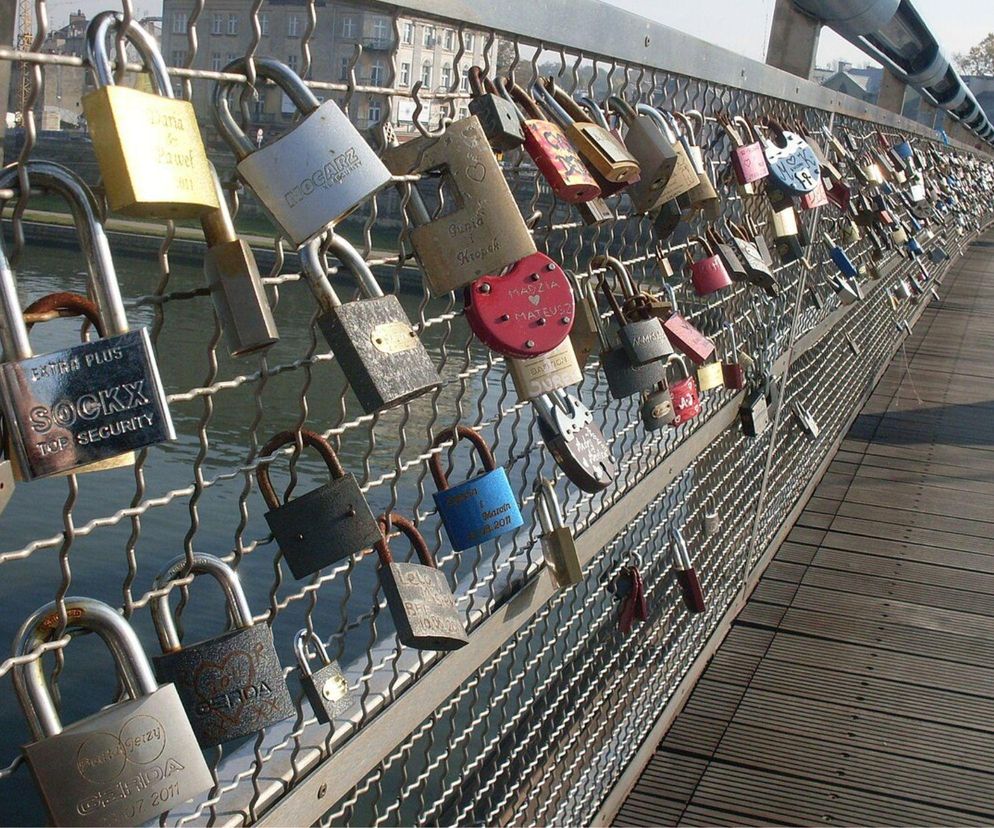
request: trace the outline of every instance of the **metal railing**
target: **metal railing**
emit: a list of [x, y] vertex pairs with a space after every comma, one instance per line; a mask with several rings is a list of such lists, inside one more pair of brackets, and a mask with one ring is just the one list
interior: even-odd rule
[[[259, 623], [271, 624], [287, 673], [293, 673], [292, 637], [301, 626], [318, 633], [344, 668], [356, 701], [330, 728], [317, 723], [294, 680], [297, 718], [206, 754], [216, 783], [207, 796], [169, 812], [164, 824], [343, 824], [586, 823], [597, 814], [653, 726], [758, 571], [803, 493], [834, 447], [924, 304], [892, 303], [888, 291], [911, 263], [894, 255], [858, 304], [844, 306], [822, 285], [833, 266], [819, 245], [810, 248], [809, 262], [778, 268], [779, 299], [742, 284], [702, 299], [678, 282], [682, 313], [727, 349], [729, 322], [742, 349], [774, 366], [782, 398], [773, 426], [759, 437], [747, 438], [737, 424], [741, 392], [709, 391], [700, 417], [681, 428], [644, 432], [635, 401], [611, 401], [594, 356], [578, 392], [611, 444], [620, 471], [616, 483], [597, 496], [583, 495], [563, 479], [537, 431], [531, 406], [516, 399], [503, 360], [474, 341], [454, 296], [437, 300], [418, 287], [409, 310], [446, 382], [438, 392], [377, 416], [363, 415], [314, 326], [316, 312], [290, 252], [277, 240], [266, 285], [284, 340], [266, 356], [228, 360], [216, 320], [180, 346], [169, 332], [178, 319], [211, 313], [207, 290], [178, 278], [176, 229], [166, 224], [154, 274], [130, 297], [129, 314], [151, 328], [180, 439], [176, 445], [140, 453], [134, 469], [33, 484], [67, 491], [58, 509], [25, 505], [33, 488], [22, 487], [5, 515], [0, 573], [30, 608], [80, 589], [122, 607], [152, 653], [156, 645], [146, 613], [153, 576], [177, 551], [222, 553], [240, 572]], [[935, 134], [912, 122], [592, 0], [485, 3], [429, 0], [371, 5], [392, 17], [397, 45], [402, 14], [448, 23], [460, 33], [451, 89], [437, 98], [455, 114], [467, 31], [511, 43], [514, 69], [528, 77], [549, 69], [569, 91], [610, 89], [626, 97], [709, 116], [700, 142], [723, 164], [729, 151], [714, 117], [718, 110], [842, 130], [868, 146], [878, 131], [935, 143]], [[306, 426], [333, 438], [377, 513], [392, 509], [417, 518], [469, 624], [469, 646], [444, 656], [400, 647], [370, 560], [349, 559], [300, 584], [292, 580], [261, 518], [265, 507], [253, 483], [259, 448], [277, 430]], [[480, 428], [508, 473], [527, 520], [519, 533], [458, 554], [447, 547], [426, 484], [431, 437], [457, 421]], [[540, 248], [571, 270], [584, 270], [594, 252], [621, 257], [641, 285], [661, 287], [651, 219], [632, 214], [622, 198], [608, 224], [587, 228], [569, 206], [554, 200], [521, 152], [504, 157], [509, 183], [526, 213], [541, 209], [533, 231]], [[585, 567], [586, 581], [566, 591], [553, 588], [532, 521], [532, 484], [538, 475], [554, 478]], [[27, 768], [17, 757], [19, 710], [9, 682], [1, 699], [9, 734], [0, 774], [0, 821], [40, 821]], [[408, 282], [405, 217], [388, 246], [378, 228], [388, 197], [380, 196], [364, 215], [362, 254], [399, 289]], [[637, 553], [645, 579], [650, 618], [622, 636], [607, 582]], [[680, 526], [695, 556], [710, 609], [702, 616], [688, 614], [671, 575], [667, 530]], [[187, 96], [220, 75], [192, 68], [197, 52], [196, 29], [209, 25], [210, 0], [192, 2], [187, 67], [172, 67]], [[751, 216], [771, 235], [767, 202], [721, 184], [725, 217]], [[990, 217], [978, 210], [935, 228], [950, 254]], [[60, 684], [68, 717], [100, 682], [72, 673], [73, 648]], [[326, 481], [326, 470], [306, 454], [291, 461], [292, 487], [304, 492]], [[222, 624], [224, 612], [193, 588], [183, 621]], [[789, 411], [801, 400], [822, 426], [817, 441], [800, 432]], [[37, 157], [37, 134], [28, 103], [21, 160]], [[301, 40], [300, 74], [308, 75], [316, 25]], [[720, 529], [706, 538], [699, 523], [704, 508], [719, 510]], [[5, 50], [0, 56], [43, 67], [51, 56]], [[346, 104], [358, 87], [315, 78], [315, 88], [344, 91]], [[869, 260], [867, 241], [848, 249], [857, 264]], [[383, 123], [390, 121], [401, 91], [385, 97]], [[310, 0], [312, 22], [332, 10]], [[666, 250], [674, 255], [686, 249], [682, 234]], [[257, 19], [264, 0], [254, 0], [246, 14]], [[398, 77], [395, 51], [385, 86]], [[821, 219], [815, 210], [806, 217], [813, 232]], [[459, 451], [459, 474], [473, 467]], [[5, 619], [11, 638], [21, 617]], [[35, 49], [48, 27], [42, 13]], [[59, 677], [63, 644], [54, 649]], [[182, 483], [165, 471], [181, 467]], [[5, 681], [13, 661], [0, 664]]]

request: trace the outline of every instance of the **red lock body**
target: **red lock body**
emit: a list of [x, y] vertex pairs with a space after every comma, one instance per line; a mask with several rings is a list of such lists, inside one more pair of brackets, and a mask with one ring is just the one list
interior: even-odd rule
[[851, 190], [847, 184], [840, 179], [833, 179], [829, 178], [826, 182], [823, 176], [825, 184], [825, 191], [827, 200], [838, 208], [841, 212], [847, 212], [851, 199]]
[[723, 381], [726, 388], [734, 390], [740, 390], [745, 388], [745, 371], [744, 366], [738, 363], [722, 363], [722, 369]]
[[536, 252], [516, 262], [505, 275], [485, 275], [464, 288], [465, 315], [475, 335], [492, 350], [509, 357], [528, 358], [545, 354], [562, 344], [572, 330], [575, 311], [574, 295], [563, 269], [546, 255]]
[[528, 120], [522, 124], [526, 150], [558, 198], [571, 203], [587, 202], [601, 195], [601, 190], [560, 128], [550, 121]]
[[691, 359], [695, 364], [700, 365], [708, 361], [715, 350], [715, 344], [705, 336], [679, 314], [674, 312], [666, 320], [663, 324], [664, 329], [672, 344]]
[[756, 142], [740, 147], [734, 147], [732, 155], [732, 166], [737, 180], [740, 185], [744, 185], [762, 180], [768, 177], [768, 169], [762, 146]]
[[692, 263], [691, 270], [693, 287], [698, 296], [704, 296], [732, 285], [732, 281], [727, 270], [717, 254], [707, 256], [700, 260]]
[[671, 362], [675, 362], [683, 371], [684, 377], [669, 384], [669, 391], [673, 406], [674, 419], [671, 424], [677, 426], [694, 418], [701, 412], [701, 406], [699, 392], [696, 381], [690, 374], [681, 358], [676, 357], [667, 361], [667, 366]]
[[823, 181], [819, 180], [814, 189], [799, 197], [799, 205], [801, 210], [809, 210], [828, 205], [829, 202]]

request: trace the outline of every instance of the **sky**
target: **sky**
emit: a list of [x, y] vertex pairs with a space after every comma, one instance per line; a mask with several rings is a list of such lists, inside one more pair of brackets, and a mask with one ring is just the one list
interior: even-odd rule
[[[763, 60], [774, 0], [707, 0], [697, 3], [674, 0], [605, 0], [610, 4], [637, 13], [755, 59]], [[994, 2], [990, 0], [914, 0], [915, 7], [937, 35], [948, 53], [964, 52], [994, 30]], [[47, 0], [50, 26], [64, 26], [70, 11], [80, 8], [90, 16], [103, 9], [116, 7], [116, 0]], [[818, 64], [823, 65], [841, 58], [860, 65], [866, 61], [863, 53], [826, 29], [822, 34]], [[161, 14], [161, 0], [132, 0], [136, 12], [152, 15]], [[496, 2], [496, 0], [477, 0], [477, 2]]]

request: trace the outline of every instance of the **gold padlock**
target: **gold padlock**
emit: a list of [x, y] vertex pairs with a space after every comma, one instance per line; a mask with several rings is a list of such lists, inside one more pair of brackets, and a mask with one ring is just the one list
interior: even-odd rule
[[715, 389], [724, 385], [724, 377], [721, 361], [709, 362], [697, 368], [697, 380], [699, 391], [706, 391]]
[[87, 29], [86, 44], [87, 60], [94, 73], [97, 89], [84, 96], [82, 101], [110, 210], [130, 216], [169, 219], [198, 217], [219, 207], [203, 141], [192, 104], [188, 101], [174, 99], [166, 65], [151, 35], [133, 20], [124, 36], [136, 48], [149, 69], [158, 94], [115, 85], [106, 46], [108, 37], [123, 24], [123, 16], [114, 12], [103, 12], [94, 18]]

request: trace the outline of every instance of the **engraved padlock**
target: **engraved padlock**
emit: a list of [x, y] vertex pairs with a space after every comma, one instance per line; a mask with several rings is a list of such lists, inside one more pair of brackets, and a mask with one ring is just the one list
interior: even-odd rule
[[535, 507], [542, 533], [540, 539], [544, 559], [556, 587], [561, 589], [583, 581], [583, 574], [573, 533], [565, 525], [553, 481], [539, 476], [533, 488]]
[[[654, 123], [665, 144], [671, 147], [676, 155], [669, 174], [664, 180], [656, 178], [657, 186], [650, 190], [653, 207], [661, 207], [667, 202], [684, 197], [700, 184], [700, 177], [689, 154], [686, 143], [678, 134], [678, 129], [669, 114], [644, 103], [638, 103], [634, 108], [640, 122], [643, 116], [649, 120], [645, 122], [647, 136], [655, 143], [655, 137], [649, 130], [650, 126], [649, 122]], [[610, 103], [614, 98], [608, 98]]]
[[[450, 651], [461, 648], [469, 642], [444, 573], [439, 569], [423, 537], [412, 522], [395, 512], [378, 518], [383, 534], [376, 546], [379, 561], [378, 574], [400, 641], [403, 645], [423, 650]], [[388, 538], [394, 529], [407, 537], [418, 559], [415, 563], [394, 561]]]
[[581, 490], [591, 494], [605, 489], [617, 476], [617, 468], [612, 455], [611, 448], [600, 429], [593, 422], [593, 413], [575, 396], [559, 390], [534, 398], [532, 402], [538, 414], [537, 422], [542, 439], [563, 474]]
[[[218, 557], [194, 552], [190, 561], [187, 555], [180, 555], [168, 563], [156, 578], [151, 606], [152, 617], [163, 653], [152, 658], [159, 680], [174, 683], [201, 747], [209, 747], [255, 733], [272, 724], [293, 716], [295, 710], [275, 648], [272, 629], [267, 623], [255, 623], [238, 576], [232, 568]], [[170, 588], [175, 580], [188, 574], [195, 576], [211, 575], [222, 588], [233, 629], [195, 644], [182, 646], [169, 602]]]
[[[613, 129], [608, 122], [603, 109], [597, 101], [590, 97], [578, 92], [572, 98], [560, 87], [547, 80], [546, 87], [550, 89], [555, 99], [578, 125], [589, 124], [595, 125], [611, 135], [618, 145], [634, 159], [627, 147], [618, 129]], [[610, 181], [602, 176], [594, 167], [588, 167], [601, 190], [601, 198], [584, 203], [593, 209], [600, 203], [606, 204], [605, 199], [621, 192], [641, 180], [642, 170], [640, 165], [637, 174], [625, 181]], [[584, 213], [583, 205], [576, 205], [582, 217]]]
[[[714, 225], [707, 227], [704, 238], [718, 257], [731, 282], [737, 282], [746, 281], [749, 275], [748, 269], [733, 244], [729, 244]], [[690, 251], [692, 244], [689, 238], [684, 259], [692, 265]]]
[[440, 296], [464, 286], [486, 274], [495, 273], [536, 252], [536, 247], [476, 116], [452, 122], [440, 136], [423, 136], [399, 145], [395, 136], [388, 132], [388, 147], [383, 154], [384, 163], [395, 175], [410, 175], [439, 170], [452, 193], [455, 209], [438, 218], [431, 217], [416, 188], [402, 184], [402, 204], [407, 197], [406, 210], [411, 219], [410, 240], [432, 295]]
[[675, 292], [671, 285], [665, 284], [664, 288], [669, 298], [670, 304], [670, 312], [663, 324], [663, 328], [674, 347], [690, 358], [697, 365], [703, 364], [711, 357], [715, 350], [715, 344], [703, 334], [679, 313]]
[[529, 400], [546, 393], [578, 384], [582, 379], [582, 373], [571, 339], [567, 338], [559, 346], [544, 354], [528, 359], [517, 359], [509, 357], [506, 361], [515, 389], [520, 400]]
[[[176, 438], [147, 329], [130, 331], [106, 235], [98, 220], [99, 210], [94, 196], [79, 176], [69, 169], [47, 161], [29, 161], [25, 170], [32, 186], [64, 197], [72, 209], [88, 268], [90, 291], [96, 301], [107, 337], [48, 354], [33, 356], [17, 298], [13, 273], [0, 247], [0, 335], [6, 360], [0, 367], [0, 399], [13, 452], [7, 456], [15, 463], [15, 477], [24, 480], [78, 472], [90, 464], [103, 464], [151, 445]], [[17, 165], [8, 166], [0, 174], [0, 187], [19, 191]]]
[[745, 271], [745, 279], [751, 284], [762, 288], [769, 297], [776, 298], [779, 294], [779, 285], [773, 272], [773, 259], [767, 243], [762, 233], [751, 218], [747, 217], [743, 225], [728, 221], [733, 248], [739, 256]]
[[640, 412], [640, 416], [644, 427], [650, 431], [660, 429], [668, 425], [672, 425], [676, 416], [672, 398], [665, 382], [660, 382], [654, 389], [644, 395]]
[[[333, 99], [321, 103], [303, 81], [289, 66], [272, 58], [255, 56], [252, 61], [256, 77], [274, 82], [302, 116], [298, 123], [272, 142], [259, 148], [238, 125], [231, 111], [230, 97], [243, 89], [240, 83], [219, 80], [214, 86], [212, 114], [217, 130], [236, 156], [238, 177], [253, 191], [281, 234], [295, 247], [300, 247], [319, 235], [389, 183], [391, 174]], [[237, 58], [224, 67], [224, 73], [246, 74], [247, 58]]]
[[726, 113], [718, 113], [717, 120], [724, 128], [732, 142], [731, 164], [736, 178], [740, 186], [746, 186], [765, 179], [769, 174], [762, 146], [756, 136], [752, 126], [744, 116], [729, 117]]
[[396, 294], [384, 295], [371, 270], [359, 252], [342, 235], [332, 234], [327, 248], [353, 277], [363, 295], [357, 300], [343, 303], [331, 285], [322, 252], [322, 239], [316, 240], [299, 251], [303, 273], [320, 307], [317, 323], [365, 413], [369, 414], [405, 403], [438, 387], [441, 379], [429, 354], [410, 322]]
[[[514, 531], [524, 523], [504, 468], [498, 467], [489, 446], [481, 435], [470, 427], [460, 425], [441, 430], [432, 443], [433, 452], [429, 461], [429, 468], [438, 490], [433, 495], [437, 510], [454, 551], [461, 551]], [[449, 441], [456, 443], [464, 438], [471, 442], [483, 463], [484, 471], [477, 476], [451, 487], [443, 469], [440, 446]]]
[[688, 241], [688, 248], [696, 244], [704, 250], [704, 256], [696, 260], [691, 260], [691, 280], [697, 296], [705, 296], [733, 285], [729, 273], [713, 245], [706, 238], [699, 236], [693, 236]]
[[484, 132], [492, 148], [499, 153], [521, 147], [524, 141], [519, 113], [513, 104], [499, 94], [490, 79], [485, 77], [480, 66], [471, 66], [468, 75], [472, 97], [468, 106], [469, 113], [477, 117]]
[[612, 270], [623, 293], [628, 313], [623, 309], [606, 278], [602, 278], [601, 287], [618, 325], [617, 336], [630, 362], [637, 367], [667, 357], [674, 351], [658, 319], [647, 312], [639, 314], [638, 306], [631, 303], [639, 299], [639, 295], [624, 264], [615, 257], [598, 255], [590, 260], [590, 268], [606, 267]]
[[710, 221], [717, 220], [721, 212], [721, 201], [712, 181], [708, 165], [703, 156], [703, 152], [698, 142], [699, 134], [703, 132], [706, 121], [702, 113], [696, 110], [673, 113], [673, 117], [683, 125], [682, 139], [699, 180], [697, 185], [686, 194], [692, 210], [701, 210]]
[[[379, 528], [353, 474], [346, 472], [330, 443], [318, 433], [307, 429], [299, 429], [301, 445], [314, 448], [325, 462], [331, 478], [329, 482], [307, 493], [281, 504], [272, 484], [270, 474], [271, 459], [260, 460], [256, 473], [260, 492], [269, 510], [264, 516], [294, 577], [299, 580], [331, 564], [372, 548], [380, 536]], [[282, 448], [296, 443], [298, 432], [286, 430], [275, 435], [260, 451], [261, 458], [270, 458]]]
[[698, 416], [701, 410], [701, 405], [697, 385], [695, 380], [682, 357], [674, 355], [667, 362], [666, 367], [672, 364], [676, 364], [683, 376], [668, 384], [670, 394], [673, 404], [674, 418], [671, 424], [677, 426]]
[[717, 388], [724, 387], [724, 380], [723, 363], [717, 359], [714, 361], [708, 362], [698, 367], [696, 372], [697, 378], [697, 383], [699, 392], [709, 391]]
[[86, 63], [92, 71], [96, 90], [83, 95], [82, 104], [109, 207], [113, 211], [136, 217], [176, 219], [195, 217], [219, 207], [196, 114], [190, 101], [175, 99], [167, 68], [154, 37], [134, 18], [122, 35], [138, 53], [149, 71], [156, 94], [125, 86], [116, 85], [107, 51], [107, 38], [119, 34], [124, 21], [123, 15], [108, 10], [97, 15], [88, 24], [85, 43]]
[[[325, 645], [316, 632], [300, 629], [294, 639], [294, 651], [297, 659], [299, 679], [318, 722], [328, 724], [347, 709], [353, 701], [348, 682], [338, 663], [329, 658]], [[310, 651], [312, 646], [320, 663], [316, 670], [310, 664]]]
[[817, 158], [808, 144], [796, 133], [786, 131], [775, 121], [767, 118], [767, 126], [773, 134], [772, 141], [762, 134], [762, 130], [757, 130], [769, 171], [769, 179], [775, 186], [791, 196], [801, 196], [814, 190], [821, 178], [821, 168]]
[[200, 216], [207, 247], [204, 262], [204, 273], [214, 306], [232, 356], [240, 357], [267, 349], [278, 341], [279, 336], [254, 254], [248, 244], [237, 235], [221, 184], [213, 164], [209, 164], [209, 171], [217, 196], [219, 207]]
[[728, 338], [728, 349], [722, 365], [722, 378], [726, 389], [739, 390], [745, 388], [745, 366], [740, 362], [739, 351], [734, 326], [726, 321], [723, 326]]
[[[163, 813], [209, 790], [214, 784], [174, 685], [158, 683], [135, 631], [115, 609], [91, 598], [66, 597], [63, 602], [68, 621], [67, 632], [97, 633], [111, 652], [126, 697], [64, 728], [40, 657], [16, 664], [11, 671], [14, 687], [34, 740], [22, 749], [54, 826], [132, 826], [154, 822]], [[36, 652], [59, 632], [62, 603], [52, 602], [35, 611], [22, 625], [14, 642], [14, 655], [19, 658]]]
[[562, 268], [544, 253], [536, 252], [512, 265], [505, 273], [480, 277], [464, 289], [465, 316], [475, 335], [492, 350], [509, 357], [526, 358], [547, 353], [564, 342], [572, 329], [575, 309], [573, 292]]

